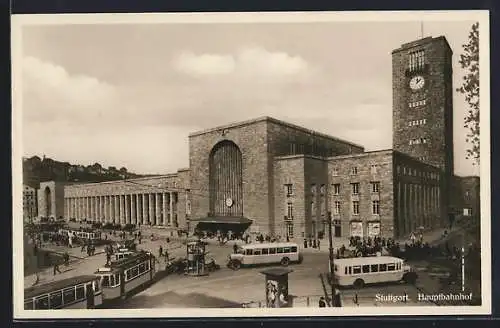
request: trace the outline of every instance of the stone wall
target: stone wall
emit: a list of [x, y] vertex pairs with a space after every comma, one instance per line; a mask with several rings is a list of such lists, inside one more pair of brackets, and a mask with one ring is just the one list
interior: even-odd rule
[[[332, 213], [332, 220], [336, 221], [340, 221], [341, 229], [341, 236], [346, 237], [351, 236], [351, 222], [362, 222], [363, 236], [368, 236], [368, 223], [373, 222], [380, 222], [380, 232], [383, 237], [393, 237], [394, 207], [393, 209], [394, 198], [393, 175], [393, 158], [392, 151], [376, 151], [357, 155], [347, 156], [340, 156], [336, 158], [331, 158], [328, 163], [330, 209]], [[374, 201], [380, 201], [380, 215], [373, 214], [372, 207]], [[353, 214], [353, 201], [359, 201], [359, 214]], [[352, 183], [359, 183], [359, 191], [357, 195], [353, 194]], [[371, 182], [379, 182], [379, 192], [373, 192]], [[335, 214], [335, 201], [341, 201], [340, 213]], [[334, 194], [334, 184], [340, 185], [340, 193], [337, 195]], [[356, 174], [353, 174], [353, 168], [356, 168]]]

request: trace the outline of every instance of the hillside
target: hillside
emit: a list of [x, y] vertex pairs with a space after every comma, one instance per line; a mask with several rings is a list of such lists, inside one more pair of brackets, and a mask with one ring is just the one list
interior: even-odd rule
[[86, 183], [110, 181], [124, 179], [136, 178], [145, 176], [129, 172], [125, 167], [118, 168], [114, 167], [103, 168], [98, 162], [91, 165], [86, 165], [73, 164], [66, 162], [61, 162], [48, 158], [41, 158], [37, 156], [29, 158], [23, 158], [23, 183], [36, 186], [41, 182], [51, 180], [65, 182], [75, 182]]

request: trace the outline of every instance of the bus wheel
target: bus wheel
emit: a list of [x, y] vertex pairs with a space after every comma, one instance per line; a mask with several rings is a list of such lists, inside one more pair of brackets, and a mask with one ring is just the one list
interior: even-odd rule
[[356, 279], [354, 282], [353, 286], [357, 289], [359, 289], [363, 287], [364, 285], [364, 281], [361, 279]]
[[235, 270], [239, 270], [241, 267], [241, 262], [239, 261], [233, 261], [232, 264], [232, 269]]
[[283, 266], [288, 266], [289, 262], [289, 258], [285, 257], [281, 260], [280, 264]]

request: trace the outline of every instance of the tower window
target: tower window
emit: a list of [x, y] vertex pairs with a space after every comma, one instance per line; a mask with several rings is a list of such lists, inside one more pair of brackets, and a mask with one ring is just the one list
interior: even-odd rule
[[414, 108], [424, 106], [426, 105], [426, 99], [421, 99], [423, 100], [415, 101], [408, 103], [409, 108]]
[[338, 168], [336, 167], [335, 166], [332, 170], [332, 176], [338, 176]]
[[378, 165], [371, 165], [371, 174], [377, 174], [378, 167], [376, 166]]
[[293, 194], [293, 185], [291, 184], [286, 184], [285, 187], [286, 191], [286, 195], [288, 196], [292, 196]]
[[418, 50], [420, 51], [416, 51], [409, 54], [409, 70], [412, 71], [418, 70], [423, 68], [425, 64], [425, 55], [423, 50]]
[[357, 175], [358, 169], [357, 171], [357, 167], [352, 167], [351, 170], [351, 175]]
[[380, 201], [376, 200], [375, 199], [372, 203], [372, 214], [377, 215], [381, 214], [380, 213]]
[[380, 190], [380, 182], [372, 182], [371, 181], [372, 193], [378, 193]]
[[287, 218], [289, 219], [293, 219], [293, 205], [290, 201], [288, 204], [287, 202]]

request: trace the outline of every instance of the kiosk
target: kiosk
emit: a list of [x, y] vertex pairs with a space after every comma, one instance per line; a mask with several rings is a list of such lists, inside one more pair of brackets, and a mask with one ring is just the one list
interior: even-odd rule
[[187, 242], [187, 261], [186, 274], [193, 276], [201, 276], [208, 275], [208, 271], [205, 267], [205, 259], [206, 253], [205, 244], [201, 240], [197, 241]]
[[288, 274], [294, 271], [288, 268], [287, 268], [278, 267], [280, 268], [271, 268], [260, 272], [265, 275], [266, 301], [266, 307], [271, 308], [275, 308], [292, 307], [291, 298], [288, 293]]

